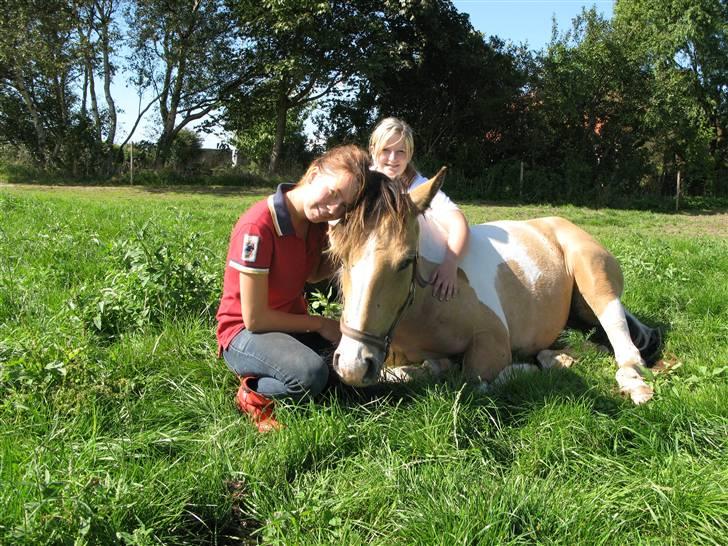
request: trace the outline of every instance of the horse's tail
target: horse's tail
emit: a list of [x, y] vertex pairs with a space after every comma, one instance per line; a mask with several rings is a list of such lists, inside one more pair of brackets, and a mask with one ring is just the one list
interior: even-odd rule
[[662, 331], [658, 328], [650, 328], [642, 323], [628, 311], [625, 308], [625, 315], [631, 338], [635, 346], [639, 350], [641, 357], [648, 366], [652, 365], [660, 358], [662, 349]]

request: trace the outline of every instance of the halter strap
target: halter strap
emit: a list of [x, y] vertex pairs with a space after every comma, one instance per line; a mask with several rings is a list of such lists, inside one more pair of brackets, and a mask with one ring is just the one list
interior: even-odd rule
[[398, 311], [392, 324], [384, 336], [379, 336], [365, 331], [352, 328], [346, 325], [342, 316], [340, 323], [340, 329], [343, 334], [357, 341], [375, 346], [384, 351], [384, 361], [388, 357], [391, 340], [393, 333], [407, 308], [413, 303], [415, 294], [416, 283], [423, 287], [429, 283], [419, 274], [417, 267], [418, 255], [415, 253], [412, 264], [413, 269], [407, 298]]

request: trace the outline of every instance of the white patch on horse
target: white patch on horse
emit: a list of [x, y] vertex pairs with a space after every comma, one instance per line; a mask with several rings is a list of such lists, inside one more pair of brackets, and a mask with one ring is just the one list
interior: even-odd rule
[[[518, 239], [503, 242], [494, 239], [493, 244], [505, 263], [506, 262], [512, 261], [517, 263], [529, 284], [531, 289], [535, 288], [537, 282], [543, 275], [542, 267], [537, 263], [529, 253], [528, 248], [519, 237]], [[514, 225], [511, 223], [509, 232], [513, 235], [519, 231], [525, 231], [522, 224]], [[550, 246], [544, 237], [543, 243], [546, 248]], [[492, 225], [504, 225], [508, 222], [497, 222]], [[536, 229], [530, 230], [533, 236], [538, 234]]]
[[528, 235], [535, 236], [543, 242], [545, 248], [552, 249], [553, 245], [534, 227], [525, 225], [521, 222], [501, 221], [471, 226], [469, 248], [460, 265], [477, 295], [479, 300], [496, 314], [508, 330], [508, 325], [496, 286], [499, 266], [510, 261], [517, 263], [532, 291], [544, 273], [541, 267], [530, 253], [520, 237], [516, 237], [513, 233], [523, 233], [527, 231]]
[[499, 266], [504, 263], [504, 259], [496, 248], [496, 242], [500, 248], [509, 243], [509, 236], [504, 228], [495, 223], [475, 225], [470, 227], [470, 241], [468, 251], [462, 260], [460, 266], [467, 276], [469, 282], [481, 302], [495, 313], [501, 321], [504, 327], [508, 330], [508, 325], [496, 286], [496, 282]]
[[603, 327], [612, 345], [617, 363], [620, 367], [624, 366], [644, 364], [641, 358], [639, 351], [635, 346], [631, 339], [625, 315], [625, 310], [618, 298], [614, 299], [606, 305], [605, 309], [598, 317], [599, 321]]
[[351, 287], [358, 287], [349, 294], [349, 301], [346, 302], [344, 319], [347, 326], [351, 328], [361, 330], [363, 325], [363, 319], [362, 312], [366, 309], [363, 303], [365, 296], [368, 292], [365, 288], [370, 284], [375, 268], [375, 262], [374, 258], [377, 245], [377, 238], [375, 233], [367, 241], [363, 255], [351, 268], [349, 272]]

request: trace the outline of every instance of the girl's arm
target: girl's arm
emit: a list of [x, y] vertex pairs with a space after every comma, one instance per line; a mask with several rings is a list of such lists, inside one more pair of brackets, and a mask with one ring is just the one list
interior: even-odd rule
[[242, 318], [246, 328], [253, 333], [258, 333], [274, 331], [294, 333], [316, 332], [332, 343], [338, 343], [341, 336], [338, 322], [324, 317], [305, 314], [296, 314], [270, 309], [268, 305], [268, 274], [253, 274], [240, 272], [240, 294]]
[[457, 290], [457, 272], [458, 266], [467, 249], [469, 240], [469, 228], [464, 215], [459, 209], [438, 212], [438, 220], [447, 233], [447, 245], [444, 262], [433, 272], [431, 279], [433, 286], [433, 295], [441, 300], [449, 300], [454, 296]]

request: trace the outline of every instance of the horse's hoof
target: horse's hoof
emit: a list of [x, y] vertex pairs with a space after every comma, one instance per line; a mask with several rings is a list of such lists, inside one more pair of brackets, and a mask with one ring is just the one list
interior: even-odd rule
[[541, 370], [536, 366], [528, 363], [515, 363], [508, 366], [502, 370], [493, 382], [493, 386], [500, 386], [511, 381], [518, 376], [538, 372]]
[[651, 387], [645, 386], [629, 393], [631, 399], [634, 404], [639, 405], [647, 402], [652, 399], [654, 393]]
[[429, 371], [429, 372], [433, 378], [440, 378], [441, 376], [452, 368], [452, 363], [449, 359], [445, 358], [438, 359], [428, 359], [424, 361], [423, 366], [424, 369]]
[[432, 375], [430, 369], [422, 365], [407, 365], [391, 368], [384, 368], [380, 381], [382, 382], [397, 383], [407, 383], [429, 379]]
[[653, 389], [645, 383], [638, 367], [627, 366], [625, 367], [620, 367], [616, 373], [615, 377], [618, 383], [620, 390], [623, 394], [628, 394], [633, 402], [638, 405], [649, 401], [653, 396]]
[[537, 359], [543, 369], [560, 368], [570, 368], [574, 363], [576, 359], [565, 353], [552, 350], [542, 350], [537, 355]]

